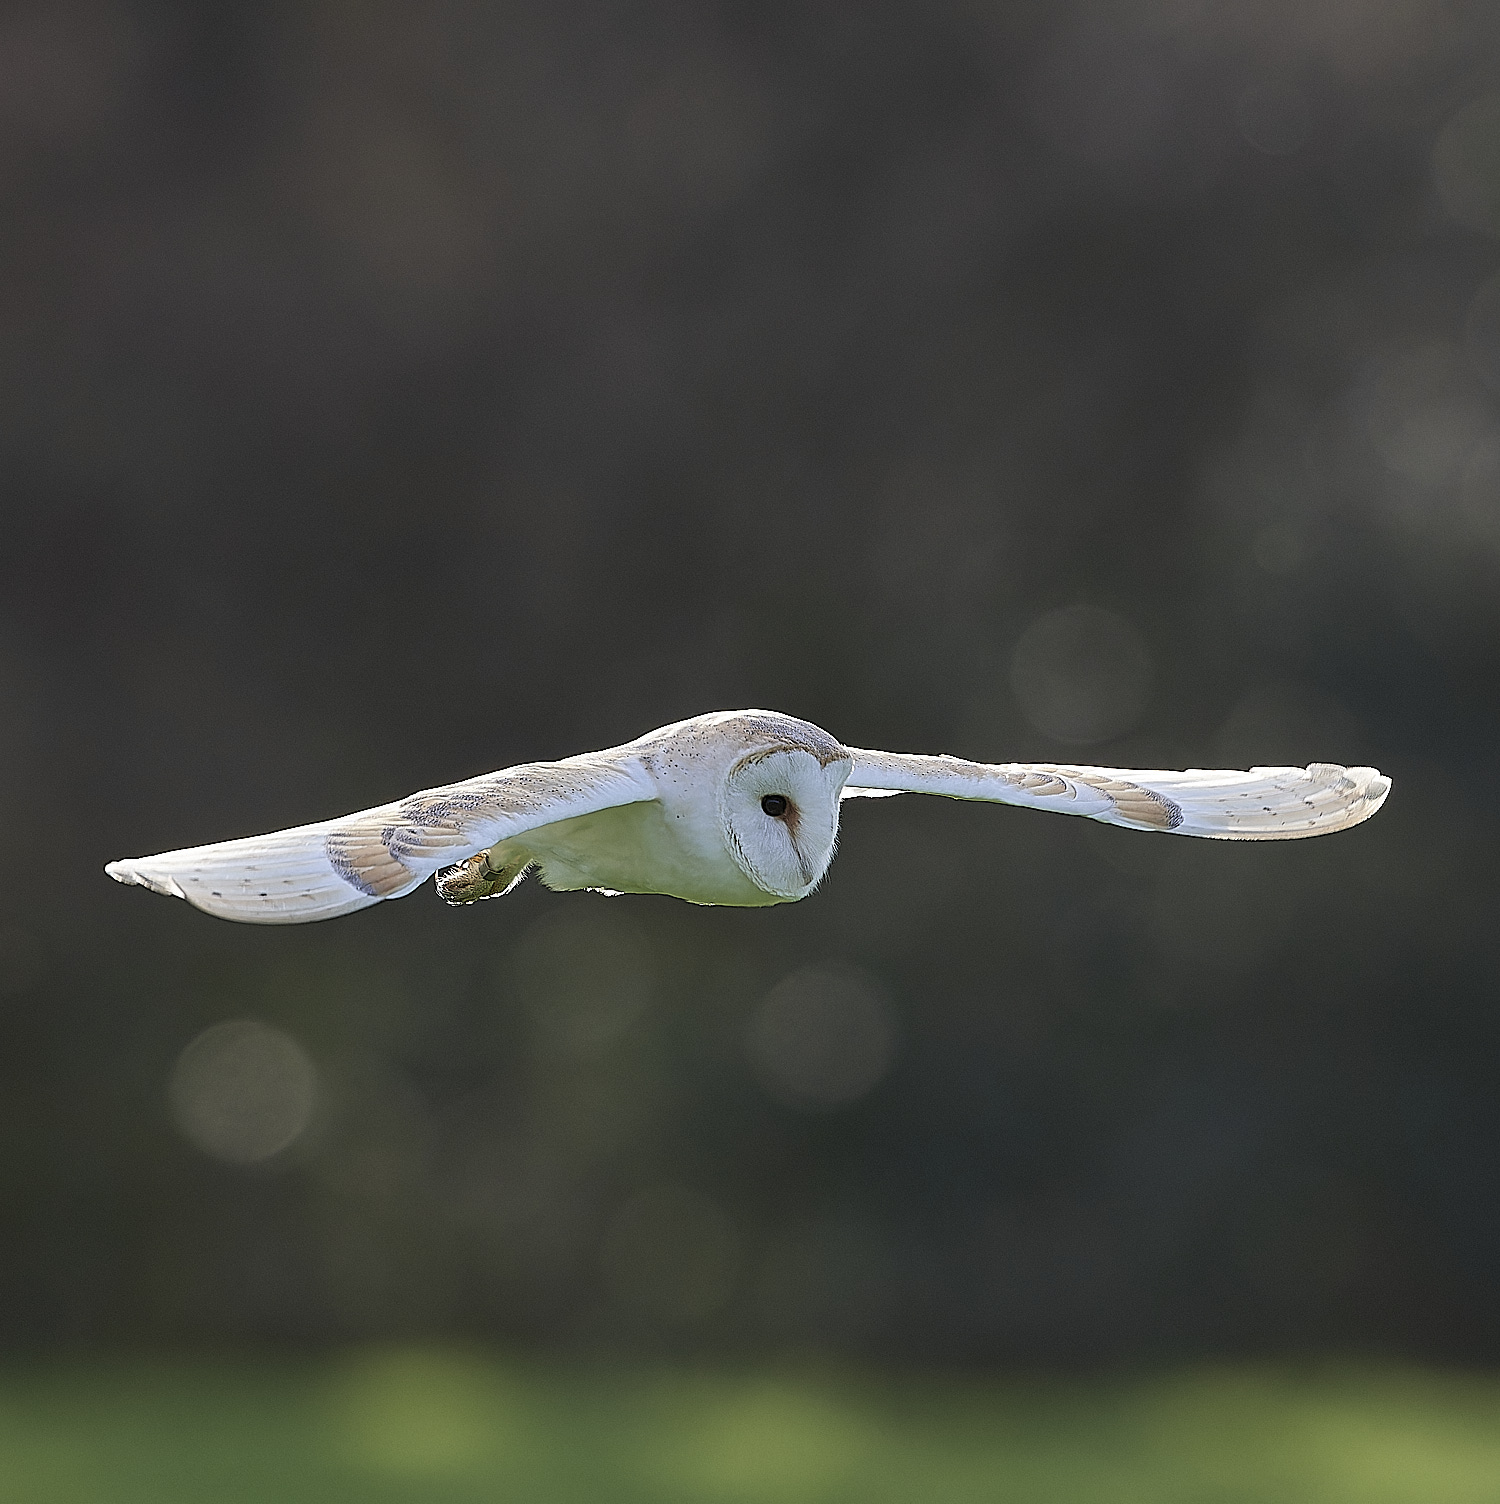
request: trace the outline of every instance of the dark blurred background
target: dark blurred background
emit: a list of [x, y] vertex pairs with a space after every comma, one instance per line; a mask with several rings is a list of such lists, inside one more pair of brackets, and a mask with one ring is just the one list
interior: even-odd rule
[[[584, 1350], [834, 1354], [906, 1361], [1055, 1363], [1334, 1348], [1500, 1359], [1500, 824], [1494, 792], [1500, 641], [1500, 10], [1482, 0], [1338, 0], [724, 4], [208, 4], [48, 0], [0, 18], [0, 590], [0, 761], [10, 818], [0, 910], [0, 1335], [18, 1347], [472, 1337]], [[313, 820], [510, 763], [608, 746], [680, 716], [746, 705], [791, 711], [860, 746], [1133, 766], [1374, 762], [1396, 786], [1374, 823], [1328, 841], [1247, 846], [1162, 839], [1019, 811], [909, 798], [850, 806], [833, 875], [805, 904], [753, 913], [523, 889], [471, 911], [415, 897], [305, 930], [237, 927], [106, 881], [103, 861]]]

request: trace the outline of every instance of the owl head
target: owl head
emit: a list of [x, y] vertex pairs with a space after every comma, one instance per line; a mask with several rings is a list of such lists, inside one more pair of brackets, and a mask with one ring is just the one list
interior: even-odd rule
[[806, 896], [818, 884], [832, 860], [837, 846], [840, 792], [853, 766], [848, 755], [825, 758], [803, 749], [782, 747], [748, 750], [729, 767], [720, 793], [720, 815], [727, 845], [738, 866], [758, 888], [781, 899], [796, 900]]

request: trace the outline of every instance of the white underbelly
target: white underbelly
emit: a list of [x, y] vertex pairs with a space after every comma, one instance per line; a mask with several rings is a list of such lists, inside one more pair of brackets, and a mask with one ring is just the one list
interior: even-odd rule
[[734, 861], [716, 831], [670, 815], [661, 803], [652, 801], [614, 808], [544, 826], [505, 846], [522, 846], [538, 863], [543, 883], [560, 891], [600, 888], [626, 893], [662, 893], [701, 905], [766, 906], [787, 901], [755, 886]]

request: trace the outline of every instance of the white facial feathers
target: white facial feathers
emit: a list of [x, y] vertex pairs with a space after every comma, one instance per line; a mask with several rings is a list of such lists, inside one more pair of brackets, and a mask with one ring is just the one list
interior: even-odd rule
[[766, 892], [786, 899], [802, 898], [816, 886], [832, 861], [838, 837], [839, 794], [853, 764], [844, 756], [825, 763], [806, 750], [776, 749], [748, 752], [729, 770], [720, 795], [720, 813], [732, 857], [751, 881]]

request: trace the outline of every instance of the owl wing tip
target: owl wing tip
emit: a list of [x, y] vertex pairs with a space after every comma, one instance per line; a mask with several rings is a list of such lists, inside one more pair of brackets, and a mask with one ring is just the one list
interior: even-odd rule
[[149, 873], [135, 859], [122, 859], [107, 863], [104, 868], [105, 873], [116, 881], [126, 885], [136, 885], [165, 896], [182, 898], [186, 896], [176, 881], [170, 875]]

